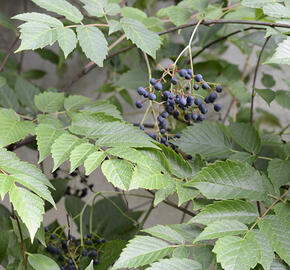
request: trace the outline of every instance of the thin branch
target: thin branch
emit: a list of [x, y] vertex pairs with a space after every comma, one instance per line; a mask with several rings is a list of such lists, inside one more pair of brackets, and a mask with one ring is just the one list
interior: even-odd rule
[[[183, 212], [180, 222], [181, 223], [183, 223], [185, 218], [186, 214], [187, 213]], [[185, 206], [185, 209], [187, 209], [190, 203], [190, 201], [188, 201]]]
[[28, 136], [28, 137], [20, 141], [10, 145], [6, 147], [8, 151], [13, 151], [19, 148], [35, 141], [36, 140], [36, 136]]
[[19, 35], [14, 41], [8, 50], [0, 66], [0, 72], [2, 71], [10, 55], [12, 54], [13, 50], [17, 43], [19, 39]]
[[267, 44], [271, 37], [270, 35], [269, 37], [267, 37], [265, 41], [258, 57], [258, 58], [254, 74], [253, 82], [252, 87], [251, 101], [250, 116], [250, 120], [251, 126], [253, 123], [253, 114], [254, 106], [255, 88], [256, 80], [259, 67], [261, 60], [262, 55]]

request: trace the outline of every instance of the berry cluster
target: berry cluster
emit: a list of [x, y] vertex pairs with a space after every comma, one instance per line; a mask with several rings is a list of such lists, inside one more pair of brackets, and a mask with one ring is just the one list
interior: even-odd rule
[[58, 260], [61, 264], [61, 270], [81, 270], [81, 266], [79, 265], [81, 260], [88, 257], [92, 260], [95, 265], [99, 265], [99, 259], [98, 252], [102, 247], [102, 246], [106, 241], [105, 239], [101, 239], [96, 236], [91, 234], [87, 234], [86, 238], [84, 240], [84, 246], [81, 246], [80, 240], [77, 240], [75, 237], [71, 236], [69, 240], [57, 235], [49, 232], [49, 227], [45, 227], [47, 245], [46, 250], [51, 254], [58, 257]]
[[[177, 137], [176, 135], [166, 134], [169, 129], [168, 124], [168, 118], [171, 117], [190, 125], [194, 123], [198, 123], [205, 120], [205, 116], [208, 112], [208, 105], [212, 104], [214, 111], [219, 112], [222, 108], [221, 104], [215, 103], [218, 97], [218, 93], [222, 93], [222, 87], [213, 83], [206, 82], [201, 74], [194, 75], [192, 69], [182, 69], [177, 71], [169, 66], [164, 72], [162, 76], [159, 80], [152, 78], [150, 80], [150, 86], [146, 88], [140, 86], [137, 91], [140, 96], [145, 98], [142, 100], [137, 100], [135, 104], [140, 110], [147, 101], [151, 101], [150, 105], [155, 116], [155, 130], [148, 135], [151, 137], [168, 146], [168, 137], [172, 136]], [[167, 83], [166, 75], [170, 77], [170, 86], [164, 91], [164, 84], [161, 82]], [[158, 107], [159, 115], [154, 107], [155, 103]], [[141, 123], [139, 127], [144, 131], [144, 125]], [[199, 88], [203, 89], [203, 93], [199, 94]]]

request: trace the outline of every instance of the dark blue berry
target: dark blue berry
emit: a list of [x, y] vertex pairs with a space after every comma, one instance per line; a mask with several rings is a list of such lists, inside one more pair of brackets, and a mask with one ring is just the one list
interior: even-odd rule
[[192, 159], [192, 156], [191, 155], [187, 155], [187, 159], [190, 160]]
[[190, 88], [189, 86], [186, 86], [185, 90], [186, 89], [187, 92]]
[[215, 87], [216, 92], [221, 93], [223, 89], [222, 86], [216, 86], [216, 89]]
[[171, 83], [174, 85], [176, 85], [178, 83], [178, 79], [174, 77], [174, 78], [171, 79]]
[[143, 94], [143, 97], [146, 98], [150, 95], [149, 94], [148, 91], [145, 90]]
[[108, 240], [105, 239], [101, 239], [101, 243], [104, 243]]
[[56, 253], [57, 255], [61, 255], [62, 253], [62, 251], [58, 248], [56, 248]]
[[158, 114], [157, 119], [159, 122], [163, 122], [164, 120], [164, 119], [160, 114], [159, 116]]
[[157, 137], [157, 134], [154, 132], [153, 132], [149, 134], [150, 137], [154, 139], [158, 138]]
[[145, 128], [143, 124], [140, 124], [139, 127], [141, 130], [145, 130], [143, 129]]
[[184, 77], [188, 74], [186, 69], [182, 69], [179, 71], [179, 75], [182, 77]]
[[93, 264], [98, 265], [99, 264], [99, 260], [98, 259], [94, 259]]
[[187, 102], [188, 101], [184, 98], [181, 98], [179, 104], [182, 106], [186, 106]]
[[201, 122], [205, 120], [205, 116], [201, 114], [202, 115], [198, 115], [198, 119], [197, 120]]
[[194, 79], [196, 82], [200, 82], [204, 79], [203, 78], [201, 74], [196, 74], [198, 75], [195, 75]]
[[202, 84], [202, 88], [204, 89], [208, 89], [209, 87], [209, 85], [205, 82], [203, 83]]
[[198, 106], [198, 105], [202, 104], [202, 99], [200, 98], [196, 98], [194, 102], [194, 104]]
[[168, 112], [167, 111], [163, 111], [161, 114], [162, 117], [164, 118], [168, 118]]
[[181, 134], [179, 133], [178, 133], [174, 136], [177, 138], [181, 138]]
[[159, 127], [165, 129], [167, 125], [167, 122], [165, 120], [159, 123]]
[[82, 252], [82, 256], [86, 257], [88, 254], [88, 252], [85, 248]]
[[135, 103], [136, 107], [140, 109], [144, 106], [143, 105], [141, 101], [137, 100]]
[[150, 84], [153, 85], [154, 85], [158, 82], [157, 81], [155, 78], [151, 78], [150, 80]]
[[163, 87], [161, 83], [158, 83], [154, 84], [154, 86], [155, 90], [160, 91], [161, 91]]
[[199, 109], [202, 114], [206, 114], [208, 111], [208, 110], [205, 104], [203, 103], [199, 105]]
[[66, 266], [64, 265], [63, 267], [62, 265], [60, 269], [62, 270], [66, 270]]
[[138, 87], [137, 91], [139, 95], [143, 95], [146, 90], [142, 87]]
[[87, 240], [86, 243], [86, 245], [90, 245], [88, 246], [92, 245], [92, 241], [91, 240]]
[[176, 119], [179, 115], [179, 112], [177, 111], [173, 111], [173, 115]]
[[192, 76], [193, 75], [193, 71], [191, 69], [187, 69], [187, 73]]
[[167, 138], [166, 137], [162, 137], [161, 139], [161, 143], [165, 143], [167, 140]]
[[68, 264], [73, 265], [74, 264], [72, 259], [70, 257], [67, 261]]
[[192, 114], [188, 113], [187, 114], [186, 113], [184, 117], [185, 119], [185, 120], [189, 121], [191, 119], [191, 115]]
[[154, 93], [150, 93], [148, 96], [149, 99], [152, 100], [156, 100], [156, 95]]
[[166, 130], [164, 129], [160, 129], [160, 133], [163, 134], [167, 133], [166, 132]]
[[61, 255], [57, 258], [61, 261], [64, 261], [64, 257]]
[[215, 104], [214, 106], [214, 110], [217, 112], [221, 111], [222, 107], [223, 106], [219, 104]]
[[186, 74], [185, 77], [186, 80], [190, 80], [191, 79], [191, 75], [190, 74]]
[[196, 122], [197, 122], [198, 117], [197, 113], [192, 113], [192, 115], [191, 116], [193, 121]]
[[172, 106], [168, 106], [167, 108], [166, 106], [166, 110], [168, 113], [172, 113], [174, 111], [174, 107]]
[[171, 93], [170, 92], [166, 90], [166, 91], [163, 92], [163, 96], [165, 100], [167, 100]]
[[194, 100], [193, 96], [188, 96], [187, 99], [187, 105], [189, 106], [193, 105]]
[[205, 96], [204, 102], [208, 104], [209, 103], [211, 103], [210, 98], [208, 95], [206, 98]]
[[164, 144], [165, 146], [169, 146], [169, 145], [168, 141], [165, 141]]
[[97, 256], [98, 254], [96, 250], [92, 250], [88, 255], [88, 257], [93, 258]]
[[199, 85], [198, 84], [194, 84], [193, 88], [195, 89], [193, 90], [197, 90], [195, 91], [199, 90]]
[[218, 96], [217, 95], [215, 92], [211, 92], [209, 96], [209, 101], [212, 103], [216, 100]]
[[45, 226], [44, 229], [45, 232], [48, 232], [49, 231], [49, 227], [47, 226]]

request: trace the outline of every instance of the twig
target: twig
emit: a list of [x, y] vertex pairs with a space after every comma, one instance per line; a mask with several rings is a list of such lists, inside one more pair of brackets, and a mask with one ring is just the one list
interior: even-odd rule
[[8, 50], [0, 66], [0, 72], [2, 71], [10, 55], [12, 54], [13, 50], [17, 43], [19, 39], [19, 35], [14, 41]]
[[[181, 223], [183, 223], [185, 218], [186, 214], [187, 213], [183, 212], [180, 222]], [[187, 209], [190, 203], [190, 201], [188, 201], [185, 206], [185, 209]]]
[[253, 123], [253, 113], [254, 105], [255, 89], [256, 79], [260, 63], [262, 55], [266, 46], [268, 42], [271, 37], [270, 35], [269, 37], [267, 37], [265, 41], [258, 57], [258, 58], [254, 74], [253, 82], [252, 87], [251, 103], [250, 114], [250, 120], [251, 126]]

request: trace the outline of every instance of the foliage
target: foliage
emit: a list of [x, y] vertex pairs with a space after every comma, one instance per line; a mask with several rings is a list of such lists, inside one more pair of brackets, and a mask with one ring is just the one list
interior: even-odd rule
[[[0, 265], [8, 269], [152, 269], [240, 270], [259, 269], [288, 269], [290, 262], [289, 217], [290, 143], [287, 139], [288, 130], [289, 90], [276, 89], [276, 83], [282, 86], [275, 74], [282, 71], [281, 64], [290, 65], [290, 0], [252, 0], [218, 1], [184, 0], [159, 6], [155, 0], [125, 2], [117, 0], [32, 0], [40, 9], [16, 15], [10, 19], [0, 12], [0, 26], [18, 37], [7, 52], [0, 52], [0, 196], [2, 201], [6, 195], [12, 206], [11, 213], [5, 206], [0, 205]], [[36, 83], [48, 73], [40, 68], [22, 71], [23, 57], [18, 61], [12, 54], [25, 54], [29, 49], [44, 61], [56, 66], [58, 77], [63, 78], [71, 58], [84, 57], [90, 61], [71, 82], [60, 89], [55, 85], [48, 89]], [[87, 97], [80, 92], [73, 94], [69, 91], [71, 86], [98, 65], [108, 75], [102, 85]], [[161, 202], [184, 213], [180, 224], [157, 224], [149, 229], [146, 222], [152, 210]], [[67, 214], [67, 224], [59, 224], [56, 220], [48, 226], [43, 227], [43, 215], [63, 199]], [[99, 169], [116, 191], [98, 191], [91, 182], [94, 170]], [[15, 151], [21, 147], [32, 150], [38, 160], [38, 166], [20, 159]], [[126, 196], [133, 196], [148, 201], [150, 206], [139, 211], [130, 208]], [[144, 116], [137, 124], [127, 121], [125, 110], [135, 105]], [[234, 48], [243, 53], [245, 64], [242, 69], [235, 59], [225, 60], [224, 54]], [[224, 110], [216, 100], [221, 97], [231, 101]], [[281, 119], [273, 113], [276, 106], [285, 113], [285, 119]], [[267, 72], [258, 77], [260, 64], [267, 65]], [[75, 223], [79, 237], [71, 235], [71, 223]], [[254, 100], [260, 98], [266, 105], [258, 109]], [[54, 167], [47, 170], [45, 165], [51, 156]], [[250, 58], [257, 51], [256, 65], [251, 66]], [[177, 198], [177, 203], [167, 198], [175, 193]], [[16, 21], [23, 21], [18, 27], [13, 26]], [[142, 188], [146, 193], [135, 192]], [[18, 39], [21, 45], [15, 49]], [[286, 77], [284, 85], [290, 85]]]

